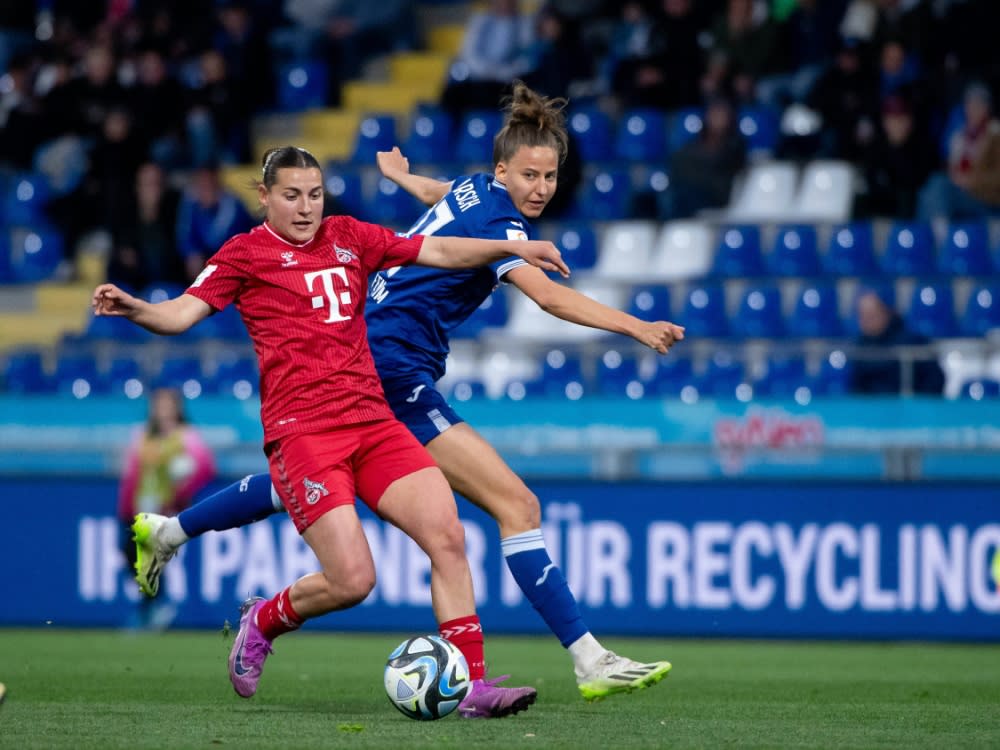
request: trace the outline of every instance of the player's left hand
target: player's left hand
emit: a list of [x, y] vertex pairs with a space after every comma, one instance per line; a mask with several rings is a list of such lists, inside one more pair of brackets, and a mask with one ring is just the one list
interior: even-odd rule
[[676, 342], [684, 339], [684, 327], [665, 321], [647, 322], [643, 321], [634, 338], [641, 343], [662, 354], [666, 354]]
[[516, 254], [532, 265], [544, 270], [558, 272], [563, 278], [568, 278], [570, 274], [570, 269], [562, 259], [560, 250], [551, 242], [535, 240], [510, 240], [511, 249]]
[[409, 174], [409, 160], [403, 155], [398, 147], [393, 147], [392, 151], [380, 151], [376, 153], [376, 159], [379, 169], [384, 176], [391, 179], [393, 174]]

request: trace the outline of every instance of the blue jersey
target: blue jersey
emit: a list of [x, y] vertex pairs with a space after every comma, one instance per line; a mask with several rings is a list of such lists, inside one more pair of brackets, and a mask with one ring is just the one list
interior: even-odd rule
[[[370, 278], [366, 315], [369, 345], [381, 380], [420, 373], [428, 375], [435, 381], [444, 374], [451, 332], [471, 315], [493, 291], [506, 273], [526, 262], [512, 255], [487, 266], [470, 269], [450, 270], [416, 266], [396, 267], [381, 271]], [[531, 239], [532, 229], [515, 207], [505, 187], [487, 173], [457, 178], [445, 197], [429, 210], [412, 226], [407, 234], [439, 235], [491, 239]]]

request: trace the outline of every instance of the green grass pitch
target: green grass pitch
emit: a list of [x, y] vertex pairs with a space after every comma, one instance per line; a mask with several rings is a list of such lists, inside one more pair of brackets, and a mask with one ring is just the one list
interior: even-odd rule
[[497, 721], [467, 721], [454, 715], [437, 722], [415, 722], [394, 711], [384, 694], [380, 678], [385, 657], [404, 635], [300, 633], [282, 637], [267, 664], [258, 695], [249, 701], [236, 697], [227, 679], [226, 660], [231, 640], [217, 633], [183, 631], [158, 634], [55, 630], [0, 630], [0, 680], [8, 692], [0, 711], [0, 748], [88, 749], [255, 748], [505, 748], [927, 748], [1000, 748], [1000, 646], [606, 639], [607, 644], [636, 659], [670, 658], [675, 667], [668, 679], [649, 689], [587, 705], [577, 694], [568, 657], [551, 638], [487, 637], [487, 658], [497, 673], [512, 671], [516, 682], [537, 685], [540, 700], [528, 712]]

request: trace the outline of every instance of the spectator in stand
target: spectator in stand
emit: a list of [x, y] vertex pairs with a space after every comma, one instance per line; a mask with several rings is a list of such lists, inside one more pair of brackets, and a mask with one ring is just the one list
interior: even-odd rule
[[914, 115], [913, 107], [907, 99], [899, 95], [894, 95], [883, 101], [879, 129], [862, 159], [868, 189], [859, 198], [855, 213], [860, 216], [911, 218], [915, 215], [918, 194], [935, 165], [933, 145], [926, 130]]
[[261, 7], [254, 7], [253, 0], [216, 0], [216, 25], [211, 44], [223, 56], [227, 71], [239, 71], [244, 79], [255, 82], [254, 86], [246, 87], [245, 94], [248, 98], [248, 105], [255, 111], [269, 109], [273, 101], [274, 81], [269, 49], [263, 29], [267, 28]]
[[191, 163], [196, 167], [220, 161], [224, 163], [241, 163], [249, 159], [249, 123], [252, 113], [246, 87], [239, 84], [231, 78], [225, 59], [220, 52], [214, 49], [207, 49], [198, 56], [198, 84], [190, 93], [186, 124]]
[[810, 107], [821, 115], [823, 123], [821, 137], [820, 156], [856, 161], [869, 141], [874, 129], [875, 114], [878, 110], [877, 79], [869, 65], [865, 50], [859, 42], [853, 39], [844, 39], [834, 61], [834, 65], [818, 80], [807, 100]]
[[[859, 356], [855, 357], [851, 369], [851, 392], [858, 394], [898, 394], [904, 391], [904, 384], [908, 379], [912, 394], [941, 395], [944, 384], [943, 370], [934, 358], [918, 357], [909, 361], [901, 359], [898, 352], [893, 351], [893, 347], [914, 347], [927, 346], [930, 342], [924, 337], [906, 330], [902, 317], [874, 290], [863, 290], [856, 300], [856, 313], [860, 334], [854, 343], [859, 349]], [[910, 368], [909, 378], [904, 379], [903, 368]]]
[[535, 18], [535, 41], [527, 50], [527, 72], [524, 77], [525, 82], [533, 89], [550, 97], [568, 97], [571, 83], [575, 80], [588, 79], [592, 76], [588, 58], [579, 41], [578, 29], [573, 21], [554, 10], [543, 8]]
[[932, 10], [932, 3], [921, 0], [877, 0], [878, 13], [872, 40], [876, 47], [881, 47], [890, 41], [897, 41], [905, 48], [927, 63], [937, 60], [937, 46], [935, 42], [935, 22]]
[[90, 47], [85, 54], [83, 75], [72, 80], [68, 84], [53, 91], [52, 106], [67, 116], [63, 121], [68, 128], [87, 138], [97, 138], [101, 132], [108, 115], [113, 108], [122, 106], [125, 101], [125, 91], [116, 79], [116, 61], [112, 48], [103, 44]]
[[658, 194], [658, 214], [661, 219], [668, 220], [689, 217], [704, 209], [724, 206], [729, 199], [733, 181], [746, 162], [747, 146], [736, 126], [736, 118], [732, 102], [717, 96], [708, 103], [704, 119], [704, 126], [698, 136], [676, 150], [670, 158], [670, 181], [666, 190]]
[[528, 52], [533, 42], [533, 20], [520, 12], [518, 0], [491, 0], [486, 9], [472, 14], [467, 24], [461, 50], [452, 65], [449, 80], [442, 98], [442, 106], [455, 116], [473, 109], [495, 109], [510, 81], [526, 73], [529, 66]]
[[213, 254], [231, 236], [248, 231], [257, 223], [238, 197], [223, 187], [216, 164], [206, 164], [195, 170], [188, 188], [182, 197], [178, 211], [177, 234], [177, 246], [184, 260], [189, 280], [194, 280], [203, 268], [205, 260]]
[[176, 231], [179, 193], [168, 185], [162, 167], [151, 161], [140, 166], [136, 176], [134, 207], [128, 214], [131, 220], [112, 237], [113, 246], [108, 268], [108, 277], [112, 282], [138, 290], [156, 282], [163, 282], [184, 285], [188, 279], [183, 259], [177, 250]]
[[965, 120], [963, 127], [954, 133], [949, 143], [947, 171], [933, 174], [919, 194], [918, 218], [925, 220], [1000, 217], [1000, 122], [993, 115], [992, 94], [983, 83], [975, 82], [967, 86], [963, 101]]
[[[120, 522], [120, 545], [131, 571], [136, 561], [136, 549], [131, 528], [136, 512], [177, 513], [188, 507], [197, 493], [213, 478], [215, 471], [213, 455], [196, 429], [189, 425], [184, 412], [181, 393], [171, 388], [159, 388], [150, 395], [148, 420], [144, 429], [135, 436], [126, 454], [123, 473], [119, 489], [117, 514]], [[134, 627], [165, 627], [173, 617], [172, 609], [154, 607], [152, 598], [143, 597], [138, 610], [130, 624]]]
[[709, 95], [720, 94], [727, 90], [733, 91], [740, 102], [750, 103], [755, 100], [757, 82], [762, 78], [778, 71], [779, 36], [777, 28], [766, 15], [759, 18], [755, 15], [755, 7], [752, 0], [728, 0], [725, 11], [717, 17], [712, 29], [712, 42], [707, 69], [702, 81], [702, 92]]
[[136, 68], [137, 76], [136, 84], [128, 90], [129, 102], [136, 112], [143, 113], [137, 124], [140, 136], [150, 144], [152, 158], [159, 162], [171, 166], [179, 166], [183, 145], [182, 116], [184, 94], [178, 82], [170, 77], [162, 51], [152, 47], [147, 47], [139, 51]]
[[29, 54], [17, 54], [11, 59], [5, 75], [6, 85], [0, 89], [0, 163], [19, 169], [30, 169], [32, 162], [32, 155], [43, 139], [45, 121], [42, 115], [41, 105], [34, 95], [33, 86], [35, 62]]

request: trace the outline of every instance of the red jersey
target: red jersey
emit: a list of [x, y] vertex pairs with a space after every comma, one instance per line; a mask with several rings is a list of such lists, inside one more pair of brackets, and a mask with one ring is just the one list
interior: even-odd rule
[[218, 310], [235, 302], [253, 342], [261, 374], [261, 415], [266, 443], [291, 433], [318, 432], [328, 428], [392, 418], [368, 345], [364, 309], [369, 274], [380, 269], [413, 263], [419, 252], [424, 237], [403, 238], [386, 229], [344, 216], [326, 217], [312, 241], [297, 245], [279, 236], [266, 223], [230, 239], [207, 262], [202, 272], [186, 291]]

